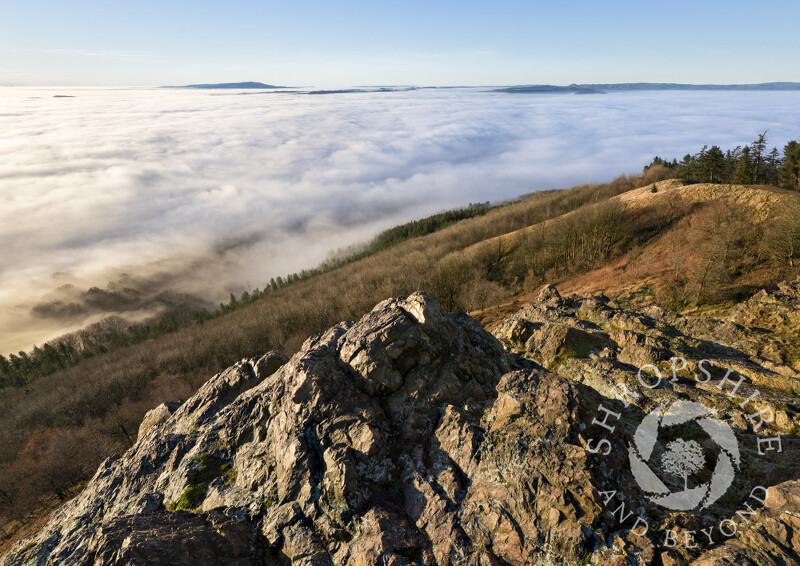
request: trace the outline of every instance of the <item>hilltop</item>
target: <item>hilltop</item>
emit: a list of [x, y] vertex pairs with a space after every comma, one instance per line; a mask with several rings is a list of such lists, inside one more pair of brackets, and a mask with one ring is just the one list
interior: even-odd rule
[[[629, 561], [664, 564], [758, 563], [764, 566], [797, 563], [800, 491], [796, 407], [800, 384], [795, 372], [776, 360], [780, 342], [744, 324], [681, 316], [655, 307], [644, 313], [626, 311], [603, 295], [562, 297], [553, 286], [545, 286], [538, 296], [490, 335], [464, 313], [446, 313], [435, 300], [422, 293], [382, 302], [357, 322], [343, 322], [307, 340], [291, 361], [277, 351], [242, 361], [212, 378], [186, 402], [160, 405], [144, 418], [135, 445], [120, 457], [106, 459], [80, 495], [62, 507], [33, 539], [19, 542], [3, 563], [9, 566], [32, 564], [296, 564], [335, 565], [625, 564]], [[698, 532], [697, 519], [653, 505], [633, 477], [625, 455], [644, 413], [684, 399], [710, 406], [746, 452], [728, 496], [705, 510], [702, 520], [711, 526], [734, 520], [741, 535], [736, 538], [715, 533], [709, 545], [663, 545], [664, 533]], [[800, 280], [780, 285], [780, 294], [762, 294], [736, 310], [742, 317], [779, 315], [800, 306]], [[657, 389], [640, 386], [636, 368], [677, 358], [694, 361], [691, 368]], [[591, 449], [598, 432], [598, 406], [627, 415], [608, 439], [609, 457]], [[781, 452], [758, 456], [751, 446], [775, 433], [785, 433]], [[745, 384], [738, 397], [723, 392], [725, 367], [736, 369]], [[713, 379], [696, 387], [697, 360], [714, 359]], [[740, 518], [740, 504], [750, 498], [763, 485], [760, 508]], [[757, 387], [761, 396], [751, 412], [741, 404]], [[756, 410], [772, 412], [766, 426], [751, 416]], [[614, 394], [620, 383], [627, 387], [625, 398]], [[796, 331], [796, 317], [780, 325]]]
[[800, 90], [800, 83], [790, 82], [776, 82], [749, 84], [697, 84], [675, 83], [607, 83], [585, 84], [572, 84], [568, 86], [542, 85], [521, 85], [499, 88], [494, 91], [516, 94], [559, 93], [582, 94], [600, 94], [610, 92], [650, 91], [791, 91]]
[[[768, 307], [781, 282], [797, 277], [794, 254], [800, 193], [766, 186], [693, 184], [648, 177], [620, 178], [611, 183], [542, 192], [427, 231], [409, 231], [362, 257], [305, 277], [294, 278], [246, 300], [239, 299], [216, 318], [195, 320], [174, 332], [98, 355], [20, 386], [4, 388], [0, 404], [0, 518], [6, 537], [4, 549], [21, 536], [34, 534], [52, 509], [76, 495], [106, 457], [121, 454], [137, 444], [136, 431], [148, 409], [189, 398], [214, 374], [242, 359], [255, 359], [266, 351], [279, 350], [290, 356], [306, 349], [305, 340], [347, 320], [357, 320], [387, 297], [410, 296], [421, 288], [437, 298], [443, 311], [466, 310], [488, 330], [500, 333], [510, 318], [535, 299], [543, 283], [556, 283], [563, 292], [586, 298], [601, 291], [622, 312], [643, 313], [655, 308], [696, 320], [741, 321], [753, 349], [742, 355], [758, 356], [757, 366], [788, 379], [799, 370], [800, 349], [790, 314], [771, 315]], [[575, 378], [559, 366], [576, 356], [531, 359], [567, 380]], [[739, 339], [708, 338], [694, 330], [681, 331], [694, 338], [743, 349]], [[665, 342], [659, 352], [680, 351], [679, 345]], [[784, 400], [784, 412], [793, 424], [793, 408]], [[768, 340], [762, 340], [764, 329], [772, 329]], [[579, 349], [580, 357], [595, 351]]]
[[271, 85], [258, 82], [251, 82], [223, 83], [201, 84], [195, 84], [176, 87], [162, 87], [165, 88], [180, 88], [203, 89], [269, 89], [286, 88], [286, 87]]
[[[772, 187], [700, 183], [689, 184], [673, 179], [634, 189], [608, 199], [606, 207], [613, 209], [617, 220], [625, 216], [641, 223], [633, 232], [647, 231], [647, 245], [635, 246], [597, 267], [557, 279], [559, 286], [569, 292], [587, 293], [598, 292], [639, 307], [659, 304], [681, 309], [702, 304], [705, 311], [716, 305], [722, 307], [776, 283], [774, 265], [756, 258], [789, 254], [796, 237], [789, 218], [800, 213], [800, 193]], [[541, 242], [541, 231], [561, 231], [579, 222], [586, 212], [576, 210], [554, 219], [489, 239], [467, 248], [464, 252], [475, 258], [495, 247], [529, 250]], [[529, 291], [491, 309], [493, 313], [510, 314], [520, 303], [533, 298]], [[780, 268], [778, 277], [791, 275], [792, 270]], [[795, 260], [785, 257], [786, 268]]]

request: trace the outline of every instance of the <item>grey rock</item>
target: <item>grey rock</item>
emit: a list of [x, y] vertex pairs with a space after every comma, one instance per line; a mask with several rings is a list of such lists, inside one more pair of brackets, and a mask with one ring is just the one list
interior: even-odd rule
[[[672, 356], [711, 357], [746, 376], [742, 391], [763, 390], [758, 402], [779, 414], [770, 431], [793, 428], [797, 411], [793, 378], [741, 339], [750, 333], [739, 321], [719, 325], [650, 307], [646, 314], [625, 311], [604, 296], [562, 298], [554, 287], [545, 287], [536, 300], [499, 325], [493, 337], [464, 313], [447, 313], [424, 292], [382, 302], [357, 322], [345, 322], [309, 339], [291, 360], [276, 352], [238, 363], [213, 377], [183, 404], [161, 405], [146, 415], [136, 444], [121, 457], [105, 460], [82, 493], [56, 511], [40, 533], [16, 544], [0, 563], [6, 565], [171, 564], [436, 565], [684, 563], [797, 563], [799, 492], [793, 463], [800, 454], [799, 443], [785, 437], [786, 462], [749, 458], [742, 469], [771, 481], [765, 508], [759, 511], [759, 523], [741, 537], [707, 552], [661, 549], [656, 536], [638, 537], [622, 529], [601, 494], [615, 492], [629, 508], [643, 513], [648, 503], [629, 474], [628, 447], [643, 413], [677, 399], [700, 399], [736, 430], [742, 444], [757, 439], [743, 411], [717, 390], [718, 370], [709, 384], [691, 388], [687, 372], [650, 390], [637, 383], [637, 363], [663, 363]], [[600, 404], [620, 414], [605, 457], [588, 448], [599, 436], [596, 421]], [[670, 524], [684, 516], [648, 507], [646, 514], [652, 525]], [[622, 381], [633, 395], [628, 407], [614, 397], [613, 388]], [[732, 510], [720, 505], [708, 511], [717, 520]], [[746, 487], [736, 483], [731, 490], [737, 495]]]
[[138, 429], [138, 438], [141, 438], [148, 430], [168, 417], [180, 406], [181, 402], [167, 402], [159, 405], [146, 413]]

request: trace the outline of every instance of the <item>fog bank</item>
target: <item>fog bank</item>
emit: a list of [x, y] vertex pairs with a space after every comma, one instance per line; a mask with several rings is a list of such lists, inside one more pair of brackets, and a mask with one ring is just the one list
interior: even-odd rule
[[767, 128], [771, 146], [800, 136], [800, 92], [647, 92], [584, 96], [558, 95], [512, 95], [479, 89], [431, 89], [396, 92], [355, 92], [320, 96], [281, 92], [249, 93], [168, 89], [0, 88], [0, 352], [17, 351], [113, 313], [137, 320], [179, 305], [216, 304], [230, 293], [261, 286], [272, 277], [319, 264], [330, 250], [367, 240], [378, 231], [398, 223], [471, 202], [506, 199], [532, 191], [608, 180], [621, 173], [637, 171], [655, 155], [678, 158], [709, 143], [727, 148], [748, 143]]

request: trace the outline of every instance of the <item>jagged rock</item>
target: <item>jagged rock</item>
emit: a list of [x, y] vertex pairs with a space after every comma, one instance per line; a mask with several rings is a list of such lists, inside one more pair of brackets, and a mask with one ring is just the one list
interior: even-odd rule
[[257, 360], [254, 367], [257, 376], [261, 379], [268, 377], [277, 371], [290, 360], [285, 354], [276, 350], [272, 350]]
[[551, 284], [547, 284], [541, 288], [536, 298], [536, 302], [543, 303], [549, 303], [553, 305], [557, 305], [561, 301], [561, 296], [555, 286]]
[[[464, 480], [433, 441], [441, 416], [452, 406], [476, 423], [496, 395], [496, 385], [515, 363], [492, 336], [464, 314], [445, 314], [436, 302], [421, 293], [405, 299], [384, 301], [356, 324], [345, 323], [307, 341], [294, 359], [269, 376], [269, 357], [244, 361], [214, 377], [171, 415], [152, 425], [131, 450], [118, 459], [105, 462], [83, 493], [60, 509], [33, 542], [17, 545], [6, 560], [10, 564], [62, 563], [79, 564], [119, 531], [108, 526], [135, 529], [122, 519], [146, 510], [158, 514], [188, 510], [206, 515], [217, 509], [226, 517], [244, 522], [259, 531], [265, 550], [297, 563], [329, 563], [334, 555], [342, 563], [363, 563], [371, 551], [377, 563], [385, 554], [433, 556], [437, 533], [408, 518], [408, 507], [418, 489], [438, 498], [441, 486], [420, 464], [422, 460], [438, 461], [456, 483]], [[373, 534], [358, 539], [362, 528]], [[406, 517], [405, 524], [386, 517]], [[443, 553], [439, 564], [450, 563]]]
[[800, 482], [792, 481], [768, 488], [765, 507], [757, 511], [735, 538], [716, 548], [707, 552], [694, 562], [695, 566], [715, 566], [725, 564], [738, 564], [764, 566], [782, 566], [790, 564], [800, 564], [800, 517], [797, 512], [800, 507]]
[[166, 402], [147, 412], [144, 417], [139, 427], [137, 438], [141, 438], [151, 428], [171, 415], [180, 406], [181, 402]]
[[524, 350], [534, 358], [539, 359], [548, 367], [559, 358], [580, 357], [586, 357], [590, 350], [597, 347], [599, 340], [594, 335], [580, 329], [561, 324], [546, 322], [541, 322], [534, 328], [531, 336], [525, 341]]
[[[641, 536], [622, 527], [616, 513], [629, 511], [656, 526], [678, 524], [687, 517], [652, 507], [631, 477], [627, 449], [645, 412], [679, 399], [700, 400], [736, 429], [742, 443], [754, 445], [758, 436], [746, 412], [717, 389], [724, 364], [744, 374], [742, 392], [764, 389], [752, 407], [774, 409], [777, 418], [771, 430], [791, 428], [799, 411], [791, 377], [763, 366], [765, 361], [736, 338], [749, 332], [741, 323], [714, 325], [651, 307], [646, 314], [625, 311], [604, 296], [562, 298], [550, 285], [533, 302], [499, 325], [493, 337], [464, 313], [447, 313], [425, 293], [384, 301], [357, 322], [344, 322], [308, 340], [291, 360], [276, 352], [241, 362], [211, 378], [185, 404], [160, 406], [145, 416], [137, 443], [121, 457], [106, 460], [81, 494], [57, 510], [39, 534], [14, 546], [2, 565], [162, 564], [447, 565], [610, 564], [659, 563], [797, 563], [800, 489], [793, 463], [800, 454], [800, 442], [784, 437], [785, 460], [745, 458], [741, 469], [771, 480], [765, 508], [758, 510], [752, 527], [710, 551], [662, 547], [656, 535]], [[712, 357], [720, 363], [709, 383], [690, 387], [690, 369], [650, 390], [637, 381], [637, 363], [663, 363], [674, 356]], [[613, 431], [603, 435], [597, 424], [600, 405], [615, 414]], [[628, 406], [613, 393], [619, 382], [627, 386], [631, 395]], [[717, 521], [732, 509], [721, 504], [704, 511]], [[589, 448], [601, 437], [609, 444], [607, 457]], [[730, 488], [734, 497], [748, 492], [741, 480]]]
[[88, 542], [86, 555], [77, 561], [78, 564], [145, 564], [153, 566], [199, 566], [223, 564], [234, 566], [261, 566], [264, 562], [264, 545], [259, 543], [259, 534], [249, 523], [226, 517], [217, 511], [201, 514], [163, 511], [151, 514], [130, 515], [114, 519], [99, 528]]
[[[680, 383], [664, 382], [659, 389], [649, 390], [639, 384], [636, 375], [638, 368], [649, 365], [668, 367], [672, 357], [695, 361], [710, 357], [720, 367], [728, 368], [745, 377], [741, 392], [761, 391], [757, 409], [770, 409], [775, 415], [773, 424], [782, 431], [792, 431], [797, 424], [800, 378], [789, 367], [779, 366], [760, 355], [768, 345], [779, 347], [761, 330], [749, 328], [733, 322], [701, 317], [684, 316], [652, 306], [645, 310], [648, 314], [626, 311], [607, 299], [601, 300], [596, 296], [552, 299], [559, 294], [550, 286], [542, 290], [534, 303], [526, 305], [496, 328], [494, 333], [509, 349], [572, 379], [588, 385], [605, 395], [612, 396], [612, 388], [622, 381], [636, 394], [640, 408], [649, 408], [663, 402], [664, 389], [674, 389], [697, 397], [704, 391], [713, 396], [715, 387], [686, 388]], [[773, 295], [761, 292], [732, 311], [749, 313], [747, 305]], [[800, 280], [781, 288], [797, 295], [797, 306], [800, 310]], [[731, 419], [741, 420], [745, 415], [735, 407], [722, 405]], [[718, 380], [723, 376], [715, 370], [714, 378]], [[770, 302], [774, 309], [785, 309]]]
[[800, 516], [800, 482], [796, 481], [792, 481], [779, 484], [768, 488], [766, 497], [765, 506], [771, 508], [787, 513]]

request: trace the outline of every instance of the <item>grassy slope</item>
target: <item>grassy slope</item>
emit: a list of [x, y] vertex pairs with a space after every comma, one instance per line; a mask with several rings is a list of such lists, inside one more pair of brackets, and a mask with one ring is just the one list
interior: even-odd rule
[[[618, 298], [635, 293], [645, 284], [662, 290], [673, 275], [672, 269], [691, 262], [708, 239], [716, 235], [714, 228], [730, 232], [729, 236], [735, 236], [738, 229], [757, 226], [781, 215], [800, 216], [800, 192], [775, 187], [699, 184], [684, 186], [680, 183], [674, 183], [653, 195], [646, 187], [615, 197], [627, 207], [634, 208], [654, 203], [663, 208], [678, 200], [700, 205], [714, 201], [727, 203], [739, 215], [743, 225], [704, 226], [702, 209], [695, 210], [674, 227], [659, 234], [646, 247], [634, 250], [600, 268], [565, 279], [561, 284], [566, 292], [587, 293], [600, 291]], [[737, 278], [738, 283], [748, 288], [767, 287], [792, 274], [765, 263]]]
[[[726, 203], [738, 214], [746, 227], [754, 228], [768, 223], [781, 214], [800, 218], [800, 192], [775, 187], [703, 184], [684, 185], [677, 180], [659, 182], [656, 194], [650, 185], [632, 190], [612, 198], [633, 213], [654, 207], [661, 209], [682, 208], [680, 221], [660, 231], [645, 242], [595, 268], [555, 277], [551, 280], [562, 293], [588, 294], [601, 292], [617, 300], [639, 306], [652, 303], [668, 303], [669, 286], [678, 271], [684, 274], [698, 262], [698, 255], [708, 243], [708, 229], [729, 230], [734, 237], [741, 226], [705, 226], [710, 222], [702, 216], [708, 203]], [[716, 304], [706, 301], [702, 308], [703, 314], [725, 316], [726, 310], [739, 296], [794, 276], [796, 271], [765, 262], [725, 282], [717, 281], [717, 286], [735, 286], [730, 294], [721, 296]], [[529, 290], [514, 295], [506, 301], [487, 310], [470, 313], [489, 329], [535, 297], [536, 290]], [[538, 226], [532, 226], [502, 237], [508, 245], [512, 239], [519, 239]], [[694, 305], [678, 304], [669, 305], [684, 310], [698, 311]], [[760, 242], [747, 242], [755, 248]], [[491, 241], [473, 246], [472, 250]]]
[[[484, 216], [468, 219], [433, 234], [407, 241], [369, 257], [274, 292], [243, 309], [171, 334], [91, 359], [22, 388], [7, 388], [0, 397], [0, 525], [8, 533], [0, 551], [21, 534], [19, 521], [34, 522], [91, 475], [104, 457], [127, 448], [134, 440], [143, 412], [164, 401], [186, 398], [211, 375], [241, 358], [258, 355], [274, 347], [293, 354], [307, 337], [345, 319], [356, 319], [382, 299], [426, 289], [451, 306], [472, 311], [487, 326], [513, 310], [544, 281], [560, 283], [567, 291], [605, 290], [608, 294], [623, 293], [644, 280], [658, 285], [674, 276], [674, 270], [659, 264], [669, 246], [672, 255], [691, 257], [697, 244], [692, 238], [676, 242], [674, 236], [702, 225], [703, 203], [721, 197], [756, 220], [773, 216], [778, 209], [800, 209], [798, 194], [778, 189], [695, 185], [686, 187], [668, 180], [653, 194], [650, 186], [619, 194], [630, 187], [618, 184], [582, 186], [567, 190], [538, 193], [524, 201], [490, 211]], [[610, 210], [618, 225], [608, 234], [611, 243], [602, 256], [592, 253], [588, 236], [567, 253], [570, 240], [600, 214]], [[538, 241], [557, 242], [542, 273], [525, 272], [528, 247]], [[754, 280], [769, 283], [786, 275], [772, 270], [772, 275], [758, 274]]]
[[588, 185], [564, 191], [551, 191], [534, 194], [524, 201], [490, 211], [484, 216], [464, 220], [439, 232], [402, 243], [335, 270], [277, 290], [253, 304], [204, 323], [93, 358], [19, 388], [4, 388], [0, 398], [0, 551], [20, 535], [21, 530], [58, 504], [76, 485], [90, 477], [102, 459], [127, 448], [135, 439], [138, 424], [146, 411], [163, 401], [188, 398], [209, 376], [244, 357], [256, 356], [272, 348], [291, 354], [313, 333], [317, 333], [342, 320], [358, 318], [382, 299], [432, 287], [439, 258], [477, 242], [558, 215], [592, 201], [614, 195], [622, 188], [608, 185]]

